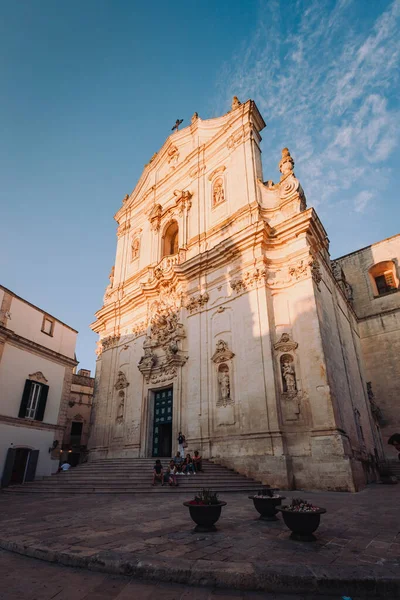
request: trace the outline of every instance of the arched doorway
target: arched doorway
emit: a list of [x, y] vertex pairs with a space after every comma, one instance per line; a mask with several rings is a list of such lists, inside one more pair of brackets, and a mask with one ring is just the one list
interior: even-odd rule
[[178, 225], [176, 221], [172, 221], [168, 226], [164, 233], [163, 240], [163, 246], [162, 257], [170, 255], [178, 254], [178, 239], [179, 229]]

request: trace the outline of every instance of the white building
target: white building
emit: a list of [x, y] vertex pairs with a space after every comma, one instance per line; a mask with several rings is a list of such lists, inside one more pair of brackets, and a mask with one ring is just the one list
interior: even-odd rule
[[59, 460], [59, 450], [63, 437], [73, 369], [77, 362], [75, 358], [75, 350], [77, 331], [0, 285], [0, 473], [2, 486], [29, 481], [39, 477], [48, 476], [57, 471]]
[[99, 338], [89, 459], [122, 457], [166, 457], [176, 452], [178, 431], [185, 433], [189, 453], [197, 449], [204, 456], [276, 487], [300, 489], [358, 490], [376, 477], [375, 465], [383, 455], [377, 413], [367, 392], [367, 383], [376, 381], [370, 374], [366, 380], [359, 321], [348, 292], [330, 258], [328, 236], [315, 211], [307, 206], [305, 194], [294, 172], [294, 161], [286, 147], [282, 151], [279, 182], [264, 179], [261, 160], [261, 130], [266, 126], [253, 100], [241, 104], [235, 96], [230, 110], [220, 117], [203, 121], [195, 112], [190, 125], [170, 135], [158, 153], [151, 158], [132, 193], [125, 197], [115, 217], [118, 224], [116, 257], [103, 303], [92, 326]]

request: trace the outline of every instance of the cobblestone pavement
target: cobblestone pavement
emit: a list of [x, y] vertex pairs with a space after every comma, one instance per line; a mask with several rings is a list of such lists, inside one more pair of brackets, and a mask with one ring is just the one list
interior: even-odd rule
[[[107, 575], [75, 568], [71, 568], [52, 564], [0, 550], [0, 600], [313, 600], [318, 598], [322, 600], [322, 596], [310, 595], [296, 595], [236, 591], [193, 587], [176, 584], [167, 584], [138, 581], [128, 577]], [[364, 600], [354, 596], [351, 600]], [[337, 600], [342, 600], [340, 595]]]
[[[156, 556], [177, 560], [181, 557], [190, 560], [245, 561], [261, 558], [271, 564], [294, 561], [298, 564], [368, 564], [398, 567], [400, 563], [400, 486], [375, 485], [356, 494], [344, 493], [301, 493], [308, 500], [327, 509], [317, 533], [318, 540], [310, 544], [290, 540], [288, 531], [281, 518], [273, 523], [260, 521], [251, 501], [246, 494], [226, 495], [227, 504], [217, 525], [218, 531], [211, 534], [194, 534], [192, 522], [180, 496], [103, 496], [99, 495], [50, 498], [32, 494], [26, 495], [0, 494], [0, 537], [78, 553], [93, 553], [103, 550], [134, 552], [136, 556]], [[299, 496], [300, 492], [286, 492], [287, 497]]]
[[141, 581], [136, 581], [128, 577], [105, 575], [76, 568], [72, 568], [55, 565], [0, 550], [0, 600], [184, 600], [309, 600], [310, 596], [268, 594], [264, 593], [244, 592], [191, 587], [177, 584], [157, 584]]
[[[281, 518], [273, 523], [260, 521], [251, 501], [246, 494], [226, 494], [227, 504], [217, 525], [219, 531], [209, 534], [194, 533], [188, 510], [182, 503], [185, 498], [181, 496], [105, 495], [54, 497], [32, 494], [17, 495], [0, 492], [0, 544], [4, 548], [13, 549], [10, 544], [35, 551], [31, 556], [40, 557], [41, 549], [56, 556], [65, 555], [80, 558], [74, 562], [59, 561], [75, 566], [82, 566], [83, 562], [99, 555], [150, 564], [151, 570], [162, 563], [164, 568], [191, 568], [198, 578], [202, 572], [242, 572], [244, 578], [263, 569], [289, 569], [290, 575], [296, 570], [314, 575], [329, 567], [337, 581], [344, 572], [350, 581], [352, 577], [348, 567], [364, 567], [363, 572], [377, 581], [399, 576], [400, 552], [400, 486], [374, 485], [358, 493], [285, 492], [287, 499], [299, 495], [319, 506], [327, 508], [327, 514], [323, 515], [315, 543], [296, 542], [289, 539], [289, 532]], [[309, 592], [315, 588], [281, 587], [266, 588], [284, 591]], [[175, 581], [192, 581], [193, 585], [200, 583], [199, 579], [182, 579], [170, 577]], [[206, 581], [205, 585], [214, 585], [219, 576]], [[259, 589], [248, 585], [242, 589]], [[226, 587], [235, 585], [227, 582]]]

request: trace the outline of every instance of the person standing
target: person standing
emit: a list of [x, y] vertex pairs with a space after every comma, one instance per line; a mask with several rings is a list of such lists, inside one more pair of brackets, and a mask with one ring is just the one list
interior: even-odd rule
[[177, 440], [178, 442], [178, 450], [181, 456], [183, 457], [185, 454], [184, 450], [187, 445], [186, 446], [186, 441], [185, 437], [180, 430]]

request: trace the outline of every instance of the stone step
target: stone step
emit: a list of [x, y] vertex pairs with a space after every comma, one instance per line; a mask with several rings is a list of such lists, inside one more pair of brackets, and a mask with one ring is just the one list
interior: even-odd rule
[[[10, 494], [39, 494], [63, 497], [71, 495], [106, 494], [128, 494], [171, 493], [179, 493], [184, 494], [188, 498], [192, 498], [199, 490], [199, 488], [190, 489], [186, 488], [163, 486], [165, 487], [158, 486], [154, 487], [153, 486], [140, 488], [131, 489], [119, 488], [115, 489], [105, 488], [96, 488], [85, 490], [80, 488], [67, 490], [62, 489], [60, 490], [52, 488], [46, 489], [36, 487], [31, 489], [16, 488], [5, 488], [2, 492]], [[257, 491], [257, 486], [252, 487], [248, 486], [239, 488], [229, 487], [214, 489], [221, 497], [225, 493], [253, 493]]]
[[[96, 494], [141, 493], [173, 491], [182, 491], [192, 496], [202, 488], [210, 488], [220, 493], [227, 491], [238, 492], [254, 491], [260, 488], [261, 484], [233, 471], [205, 460], [203, 462], [205, 472], [177, 477], [178, 488], [158, 485], [153, 487], [151, 484], [154, 459], [103, 459], [87, 463], [45, 479], [5, 488], [4, 491], [10, 493], [36, 493], [65, 495], [74, 494]], [[164, 459], [165, 467], [169, 459]]]

